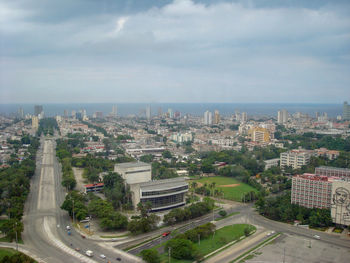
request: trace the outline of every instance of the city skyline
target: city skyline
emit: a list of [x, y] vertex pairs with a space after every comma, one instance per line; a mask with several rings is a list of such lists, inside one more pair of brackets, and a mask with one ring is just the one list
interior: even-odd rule
[[76, 102], [117, 103], [130, 102], [151, 103], [168, 102], [173, 103], [210, 102], [229, 103], [242, 102], [253, 103], [290, 102], [341, 103], [350, 99], [347, 95], [350, 82], [349, 38], [350, 18], [347, 11], [350, 7], [348, 1], [320, 1], [309, 3], [298, 1], [278, 3], [274, 1], [192, 1], [188, 0], [135, 2], [131, 1], [73, 1], [62, 1], [48, 4], [40, 1], [4, 1], [0, 4], [1, 20], [0, 36], [2, 43], [0, 50], [0, 67], [1, 103], [71, 103]]

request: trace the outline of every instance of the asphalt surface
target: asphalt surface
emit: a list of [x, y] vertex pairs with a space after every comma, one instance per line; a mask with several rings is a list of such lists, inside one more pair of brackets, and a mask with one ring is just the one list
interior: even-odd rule
[[[66, 194], [64, 189], [61, 184], [61, 167], [55, 156], [55, 141], [52, 139], [41, 139], [41, 145], [37, 155], [37, 167], [36, 172], [32, 179], [31, 186], [31, 190], [26, 203], [24, 217], [23, 216], [24, 230], [22, 236], [25, 246], [27, 247], [44, 262], [56, 263], [79, 262], [141, 262], [141, 259], [131, 255], [121, 250], [106, 246], [103, 242], [99, 242], [86, 238], [82, 238], [80, 234], [72, 228], [69, 236], [65, 226], [72, 226], [72, 222], [66, 211], [60, 209], [60, 206], [63, 202]], [[94, 256], [90, 258], [85, 255], [85, 250], [93, 250]], [[100, 257], [101, 253], [105, 255], [105, 260]], [[79, 247], [79, 251], [74, 250]]]

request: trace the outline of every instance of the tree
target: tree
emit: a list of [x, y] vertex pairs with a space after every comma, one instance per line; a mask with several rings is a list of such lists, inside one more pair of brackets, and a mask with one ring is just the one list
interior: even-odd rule
[[160, 263], [160, 257], [158, 251], [155, 249], [147, 249], [140, 252], [142, 259], [148, 263]]
[[172, 157], [172, 155], [170, 151], [169, 150], [165, 150], [162, 154], [163, 158], [171, 159]]
[[165, 248], [166, 252], [170, 246], [171, 250], [171, 257], [172, 257], [176, 259], [186, 259], [190, 260], [195, 258], [198, 254], [197, 250], [193, 243], [190, 240], [178, 238], [174, 238], [176, 239], [172, 239], [166, 243]]

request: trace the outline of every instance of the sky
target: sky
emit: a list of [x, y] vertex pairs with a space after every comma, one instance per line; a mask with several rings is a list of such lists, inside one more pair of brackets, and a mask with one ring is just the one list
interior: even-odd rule
[[322, 0], [281, 0], [215, 1], [173, 0], [116, 1], [112, 0], [62, 0], [58, 1], [36, 0], [0, 0], [0, 103], [30, 103], [141, 102], [145, 103], [178, 102], [268, 103], [273, 102], [308, 103], [341, 103], [346, 100], [350, 101], [350, 1]]

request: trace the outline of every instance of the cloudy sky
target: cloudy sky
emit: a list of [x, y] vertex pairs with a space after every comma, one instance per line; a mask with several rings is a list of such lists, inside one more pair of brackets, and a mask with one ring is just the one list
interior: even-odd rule
[[201, 1], [181, 0], [168, 1], [160, 0], [125, 1], [119, 0], [62, 0], [58, 1], [36, 0], [0, 0], [0, 103], [141, 102], [151, 103], [158, 102], [297, 102], [340, 103], [350, 99], [350, 1], [300, 0]]

